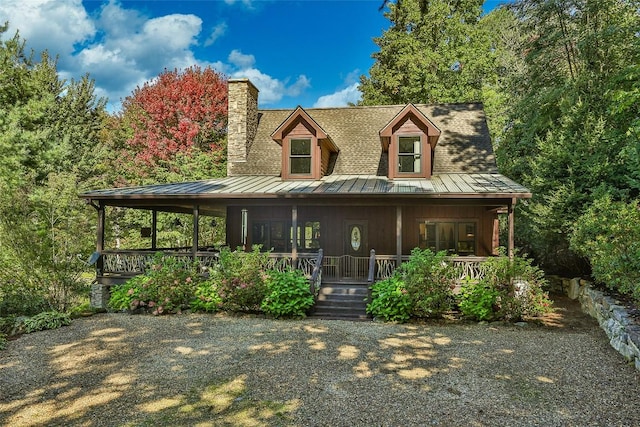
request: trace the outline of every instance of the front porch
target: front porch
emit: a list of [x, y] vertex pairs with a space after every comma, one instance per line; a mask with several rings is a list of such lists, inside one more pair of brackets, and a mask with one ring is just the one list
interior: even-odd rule
[[[289, 253], [269, 253], [269, 263], [264, 268], [283, 270], [287, 268], [301, 269], [307, 277], [311, 278], [317, 265], [321, 265], [320, 273], [323, 280], [340, 281], [365, 281], [370, 283], [390, 277], [400, 264], [409, 260], [409, 255], [398, 256], [394, 255], [377, 254], [371, 249], [369, 257], [359, 257], [347, 255], [337, 256], [325, 256], [320, 249], [318, 252], [293, 254]], [[130, 278], [143, 273], [151, 266], [153, 259], [157, 253], [178, 258], [183, 258], [186, 262], [197, 261], [203, 272], [210, 268], [214, 268], [218, 259], [218, 251], [211, 249], [202, 248], [195, 252], [194, 258], [192, 248], [170, 248], [172, 249], [120, 250], [103, 250], [98, 261], [97, 283], [108, 286], [122, 283]], [[448, 259], [452, 264], [460, 268], [460, 279], [480, 280], [482, 274], [480, 264], [488, 257], [464, 256], [453, 256]]]

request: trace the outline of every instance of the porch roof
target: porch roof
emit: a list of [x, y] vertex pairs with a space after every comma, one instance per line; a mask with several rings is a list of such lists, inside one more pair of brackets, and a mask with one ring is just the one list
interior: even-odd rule
[[118, 200], [127, 201], [141, 200], [198, 199], [222, 200], [228, 199], [312, 198], [335, 197], [369, 197], [452, 198], [466, 199], [507, 198], [531, 198], [531, 193], [527, 188], [500, 174], [494, 173], [453, 173], [435, 175], [428, 179], [399, 179], [391, 180], [384, 176], [368, 175], [330, 175], [318, 180], [294, 180], [286, 181], [276, 176], [238, 176], [207, 180], [88, 191], [79, 196], [84, 199], [114, 202]]

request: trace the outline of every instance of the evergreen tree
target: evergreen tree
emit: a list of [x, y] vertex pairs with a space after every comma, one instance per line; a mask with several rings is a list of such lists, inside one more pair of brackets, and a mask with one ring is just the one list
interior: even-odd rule
[[482, 11], [482, 0], [434, 1], [405, 0], [395, 3], [387, 3], [389, 10], [384, 14], [391, 22], [391, 27], [375, 40], [380, 50], [372, 55], [376, 61], [370, 70], [370, 77], [362, 76], [359, 89], [363, 94], [363, 105], [417, 103], [468, 102], [481, 100], [483, 80], [493, 67], [494, 53], [487, 37], [482, 34], [478, 25]]
[[[87, 259], [94, 241], [88, 224], [94, 223], [93, 213], [77, 197], [78, 191], [92, 174], [99, 162], [96, 146], [104, 112], [104, 101], [95, 97], [93, 83], [86, 76], [79, 81], [66, 82], [59, 78], [55, 63], [45, 50], [38, 61], [25, 52], [25, 43], [17, 32], [13, 37], [0, 43], [0, 312], [32, 313], [44, 309], [65, 309], [86, 285], [80, 274], [88, 268], [81, 259]], [[8, 30], [8, 23], [0, 28], [0, 35]]]
[[[43, 182], [50, 173], [73, 171], [83, 178], [90, 177], [92, 166], [95, 162], [95, 145], [104, 112], [105, 100], [95, 98], [93, 82], [87, 77], [69, 82], [59, 79], [56, 62], [44, 51], [39, 62], [34, 61], [33, 54], [25, 53], [25, 43], [16, 32], [14, 37], [0, 44], [0, 179], [18, 186], [24, 177], [34, 174], [37, 183]], [[0, 34], [7, 32], [7, 24], [0, 28]]]
[[639, 114], [637, 72], [640, 45], [637, 31], [640, 26], [637, 1], [615, 0], [562, 1], [558, 0], [524, 0], [516, 3], [515, 10], [527, 36], [521, 50], [526, 66], [519, 93], [512, 93], [516, 102], [509, 118], [509, 129], [498, 149], [499, 165], [503, 172], [528, 186], [535, 195], [530, 202], [522, 204], [518, 236], [549, 269], [574, 270], [580, 267], [579, 259], [570, 251], [569, 240], [574, 227], [583, 212], [596, 200], [606, 194], [617, 200], [636, 198], [640, 193], [637, 180], [638, 146], [637, 118]]

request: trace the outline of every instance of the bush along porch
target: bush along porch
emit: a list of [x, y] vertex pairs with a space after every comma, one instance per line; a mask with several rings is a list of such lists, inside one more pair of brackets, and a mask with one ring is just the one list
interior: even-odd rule
[[324, 280], [322, 250], [312, 259], [297, 263], [287, 258], [278, 258], [256, 246], [249, 251], [222, 249], [217, 262], [204, 268], [196, 262], [185, 262], [186, 259], [156, 254], [146, 272], [112, 288], [109, 305], [112, 310], [159, 315], [186, 311], [262, 313], [273, 318], [301, 318], [310, 315], [321, 318], [353, 320], [375, 319], [386, 321], [404, 322], [414, 318], [438, 318], [456, 312], [465, 317], [478, 320], [520, 320], [524, 317], [540, 315], [550, 311], [551, 303], [543, 289], [545, 282], [540, 271], [523, 258], [494, 257], [478, 263], [473, 276], [466, 274], [462, 264], [447, 256], [445, 252], [435, 253], [429, 250], [415, 249], [405, 262], [393, 270], [385, 263], [377, 262], [373, 250], [367, 264], [372, 268], [366, 281], [337, 281], [329, 275]]

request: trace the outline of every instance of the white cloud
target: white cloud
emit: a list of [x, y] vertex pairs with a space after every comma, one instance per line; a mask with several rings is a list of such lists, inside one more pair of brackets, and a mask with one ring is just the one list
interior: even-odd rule
[[[260, 88], [260, 104], [276, 103], [286, 96], [298, 96], [310, 86], [310, 80], [304, 75], [294, 76], [278, 79], [257, 69], [255, 56], [233, 49], [225, 61], [210, 62], [199, 60], [195, 57], [194, 50], [200, 39], [205, 47], [212, 45], [229, 30], [225, 21], [212, 28], [209, 34], [203, 34], [203, 20], [194, 14], [171, 14], [152, 18], [135, 9], [125, 7], [117, 0], [109, 0], [89, 15], [85, 9], [81, 0], [0, 0], [0, 23], [7, 19], [10, 23], [10, 30], [2, 36], [6, 39], [13, 36], [16, 30], [20, 31], [21, 37], [27, 41], [27, 51], [33, 49], [37, 52], [47, 49], [52, 57], [58, 56], [58, 71], [62, 79], [78, 78], [87, 73], [95, 80], [96, 95], [110, 98], [108, 108], [112, 111], [120, 109], [120, 100], [130, 95], [135, 88], [156, 77], [165, 69], [182, 69], [195, 65], [210, 66], [229, 77], [248, 77]], [[239, 0], [235, 3], [251, 8], [253, 3], [249, 0]]]
[[231, 64], [241, 69], [251, 68], [255, 63], [255, 56], [248, 54], [243, 54], [241, 51], [233, 49], [229, 56], [228, 60]]
[[304, 75], [300, 75], [296, 81], [292, 85], [287, 88], [287, 95], [293, 97], [297, 97], [307, 88], [311, 87], [311, 83], [309, 78]]
[[39, 51], [47, 49], [52, 56], [59, 55], [58, 70], [62, 78], [79, 77], [87, 72], [96, 82], [96, 93], [102, 96], [108, 95], [112, 108], [118, 108], [120, 99], [130, 95], [135, 87], [156, 76], [165, 69], [184, 68], [197, 64], [205, 65], [196, 60], [192, 50], [202, 30], [202, 18], [191, 14], [173, 14], [151, 18], [146, 17], [136, 10], [124, 8], [117, 0], [111, 0], [99, 9], [94, 17], [89, 17], [80, 0], [3, 0], [0, 4], [0, 16], [7, 16], [12, 30], [19, 29], [22, 38], [26, 39], [28, 49]]
[[96, 28], [86, 12], [80, 0], [1, 0], [0, 5], [0, 22], [9, 21], [10, 28], [4, 37], [12, 37], [18, 29], [22, 38], [28, 41], [28, 47], [34, 49], [37, 53], [47, 49], [52, 56], [60, 55], [62, 61], [64, 64], [64, 57], [73, 53], [75, 44], [81, 44], [92, 38], [96, 32]]
[[288, 85], [289, 79], [282, 81], [264, 73], [254, 67], [256, 60], [254, 56], [249, 54], [244, 54], [239, 50], [233, 50], [230, 54], [228, 58], [230, 66], [223, 67], [232, 78], [247, 78], [251, 80], [260, 91], [259, 101], [261, 105], [266, 105], [278, 102], [285, 96], [299, 96], [306, 89], [310, 86], [310, 80], [304, 75], [299, 75], [293, 84]]
[[221, 37], [226, 33], [228, 27], [226, 23], [222, 22], [214, 27], [210, 35], [204, 43], [204, 46], [207, 47], [212, 45]]
[[361, 98], [361, 93], [358, 89], [359, 83], [354, 83], [344, 89], [336, 92], [332, 94], [319, 97], [313, 107], [318, 108], [335, 107], [346, 106], [350, 104], [356, 104]]

